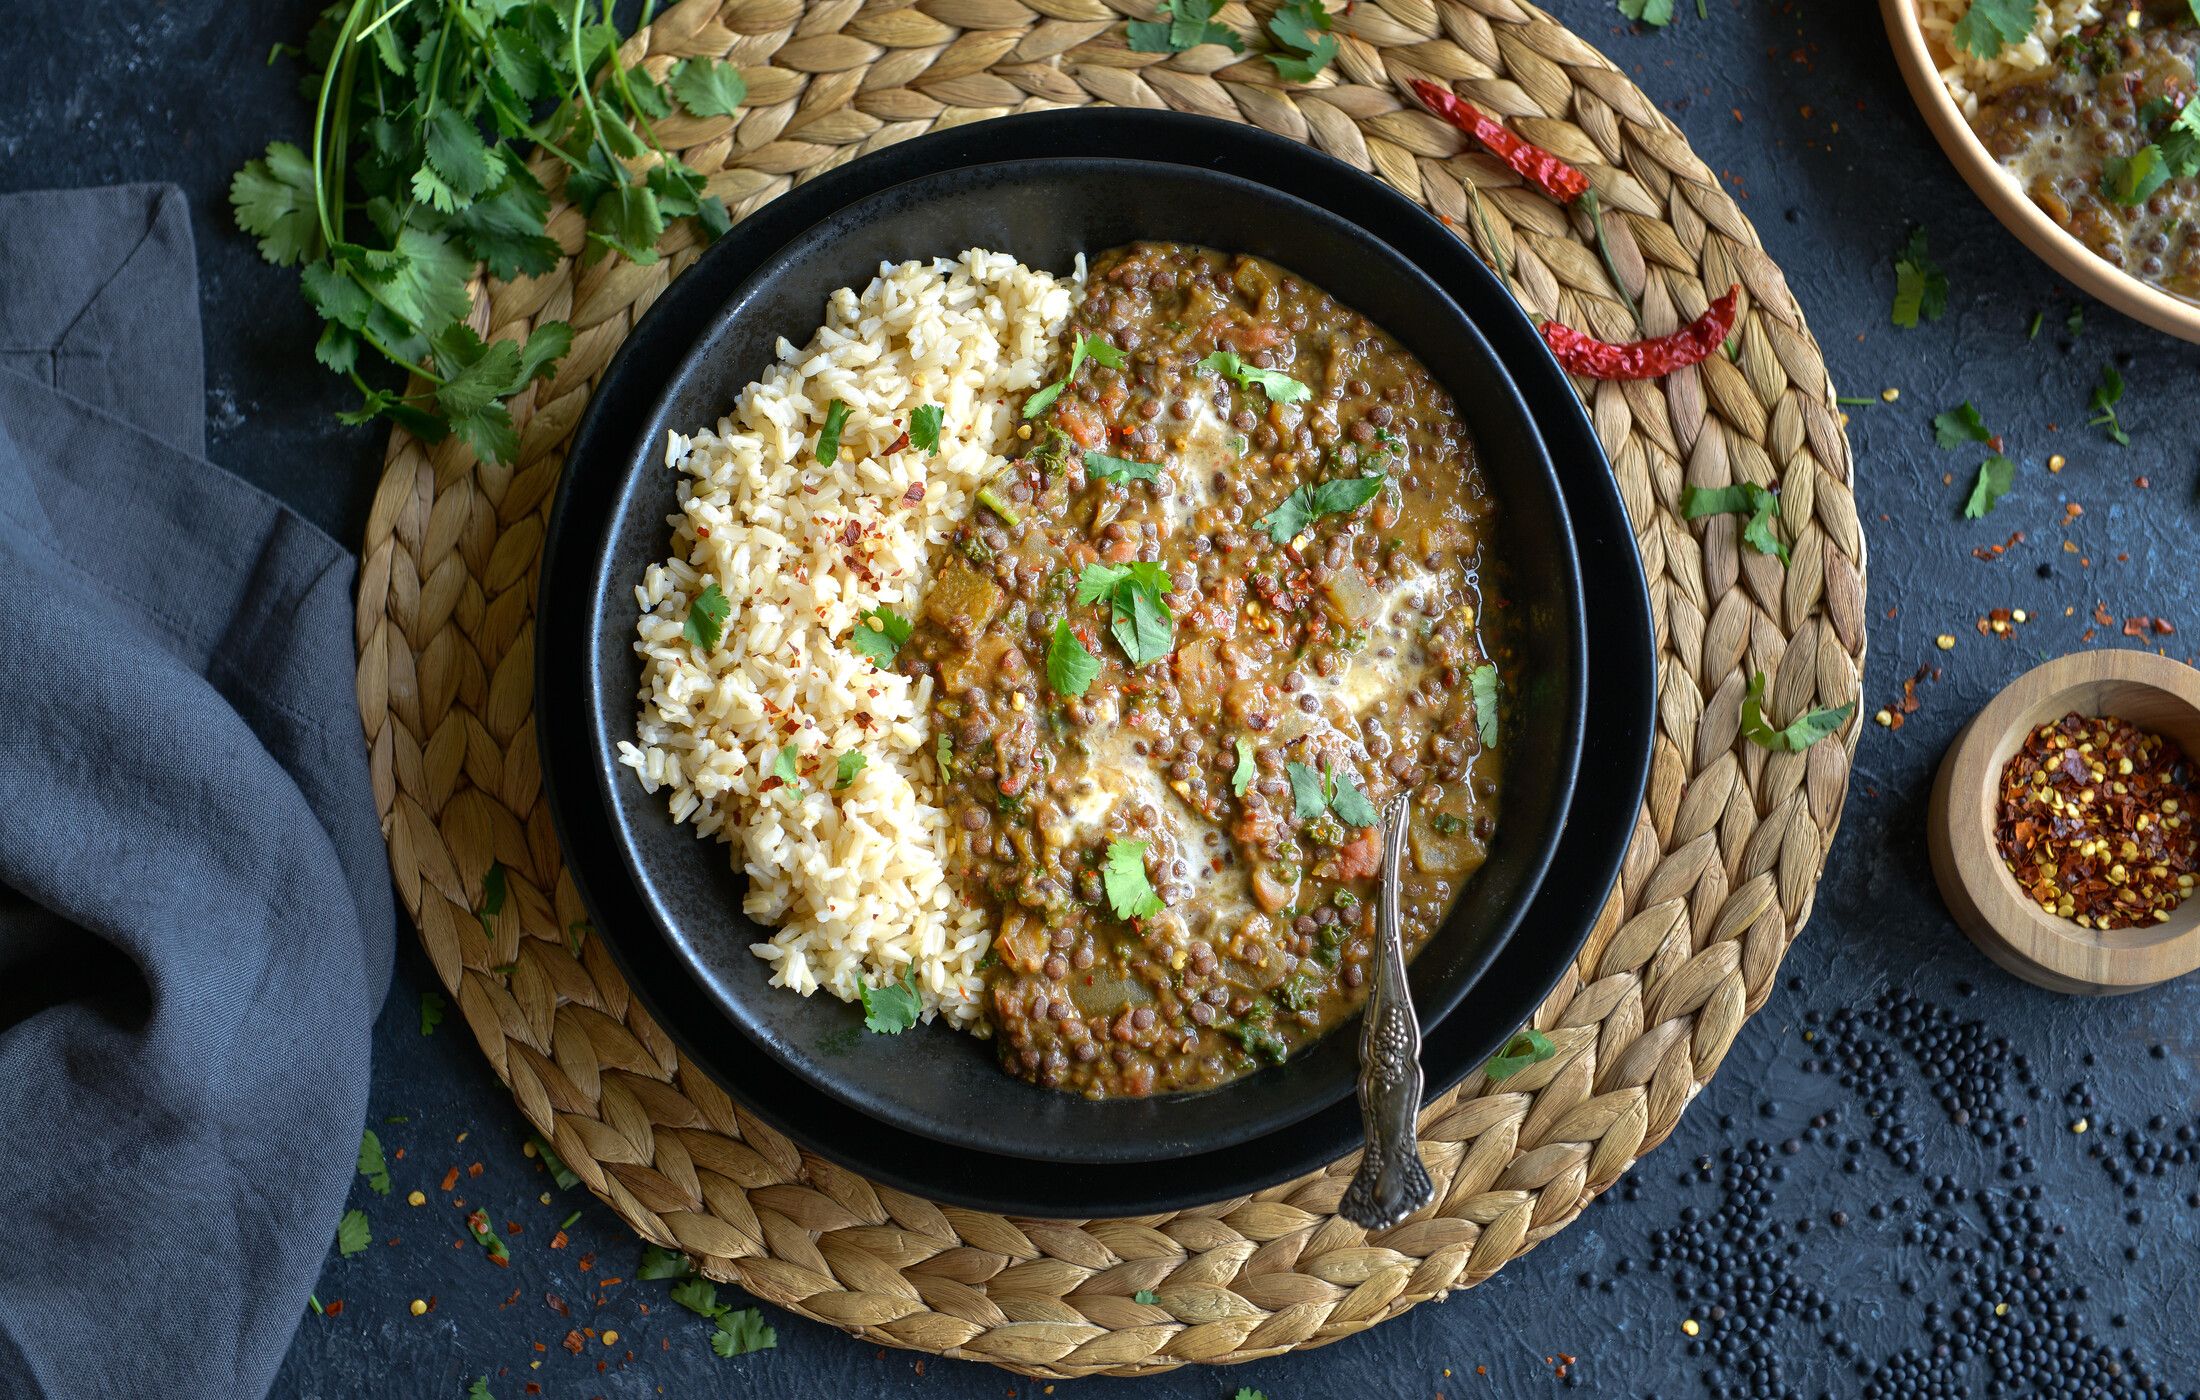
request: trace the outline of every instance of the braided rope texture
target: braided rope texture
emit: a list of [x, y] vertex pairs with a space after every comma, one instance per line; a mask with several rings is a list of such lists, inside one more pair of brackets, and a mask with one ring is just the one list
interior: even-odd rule
[[[1372, 172], [1430, 209], [1504, 274], [1526, 308], [1616, 340], [1634, 334], [1614, 271], [1655, 333], [1676, 328], [1733, 283], [1745, 289], [1737, 351], [1655, 382], [1578, 383], [1622, 489], [1654, 604], [1661, 672], [1652, 778], [1618, 884], [1575, 965], [1534, 1016], [1558, 1053], [1495, 1087], [1476, 1074], [1428, 1107], [1421, 1137], [1438, 1204], [1398, 1227], [1370, 1234], [1335, 1215], [1356, 1159], [1259, 1194], [1173, 1214], [1119, 1220], [1029, 1221], [940, 1205], [886, 1188], [798, 1149], [680, 1056], [587, 928], [543, 799], [532, 715], [533, 603], [545, 526], [567, 439], [620, 339], [699, 249], [685, 223], [666, 234], [656, 264], [582, 263], [583, 217], [561, 204], [549, 228], [569, 256], [543, 278], [478, 286], [473, 324], [486, 337], [522, 338], [537, 319], [567, 319], [577, 336], [560, 369], [515, 402], [522, 447], [509, 466], [393, 433], [366, 533], [357, 603], [357, 695], [395, 881], [439, 976], [527, 1119], [598, 1196], [648, 1240], [690, 1252], [710, 1276], [875, 1342], [982, 1361], [1038, 1377], [1131, 1374], [1257, 1358], [1336, 1340], [1481, 1280], [1566, 1225], [1641, 1154], [1663, 1140], [1772, 987], [1780, 959], [1805, 919], [1841, 809], [1859, 725], [1802, 753], [1768, 752], [1739, 733], [1748, 679], [1763, 672], [1772, 722], [1860, 697], [1866, 549], [1851, 491], [1851, 460], [1823, 360], [1779, 269], [1686, 140], [1615, 67], [1548, 16], [1514, 0], [1360, 0], [1336, 20], [1342, 53], [1311, 85], [1284, 85], [1265, 61], [1210, 45], [1172, 56], [1129, 51], [1122, 22], [1151, 16], [1148, 0], [683, 0], [630, 39], [623, 54], [658, 75], [686, 55], [739, 64], [751, 95], [735, 117], [665, 119], [657, 129], [740, 218], [806, 177], [923, 131], [1016, 112], [1093, 103], [1174, 108], [1261, 126]], [[1547, 201], [1401, 95], [1413, 77], [1435, 78], [1592, 174], [1608, 215], [1611, 272], [1583, 220]], [[1682, 520], [1681, 491], [1745, 480], [1776, 488], [1793, 564], [1741, 549], [1736, 519]], [[494, 919], [476, 915], [492, 860], [506, 869], [509, 895]], [[1232, 2], [1218, 17], [1257, 35], [1273, 5]]]

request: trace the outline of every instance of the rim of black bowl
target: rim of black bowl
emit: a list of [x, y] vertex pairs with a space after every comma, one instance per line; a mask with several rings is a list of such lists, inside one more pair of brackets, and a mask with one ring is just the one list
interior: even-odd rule
[[[676, 478], [661, 465], [665, 435], [713, 421], [772, 360], [778, 339], [799, 339], [832, 292], [893, 259], [1014, 240], [1018, 256], [1047, 267], [1138, 236], [1179, 238], [1283, 257], [1295, 254], [1331, 271], [1325, 288], [1399, 337], [1450, 389], [1481, 448], [1484, 475], [1505, 506], [1504, 532], [1533, 546], [1497, 549], [1506, 566], [1496, 585], [1512, 612], [1527, 679], [1507, 726], [1508, 803], [1489, 855], [1408, 973], [1425, 1025], [1441, 1022], [1512, 936], [1550, 865], [1572, 796], [1586, 699], [1585, 602], [1562, 487], [1526, 402], [1472, 321], [1422, 272], [1365, 231], [1298, 198], [1225, 172], [1142, 160], [1085, 155], [971, 165], [886, 184], [846, 203], [749, 270], [678, 362], [639, 356], [664, 384], [647, 414], [591, 438], [612, 455], [624, 441], [626, 470], [615, 498], [585, 492], [605, 509], [596, 551], [577, 558], [595, 571], [588, 679], [597, 783], [619, 835], [618, 848], [658, 927], [736, 1028], [819, 1090], [885, 1123], [962, 1147], [1046, 1161], [1157, 1161], [1215, 1149], [1279, 1130], [1351, 1095], [1358, 1074], [1356, 1029], [1349, 1023], [1290, 1059], [1201, 1092], [1089, 1101], [1003, 1074], [991, 1046], [932, 1024], [891, 1039], [863, 1034], [861, 1010], [821, 995], [802, 999], [769, 984], [766, 967], [747, 950], [771, 932], [740, 912], [746, 886], [720, 844], [696, 842], [616, 759], [616, 746], [630, 736], [641, 667], [632, 649], [633, 582], [664, 553], [664, 519], [677, 511]], [[578, 472], [602, 480], [590, 457]]]
[[[1572, 809], [1557, 855], [1568, 879], [1545, 881], [1526, 917], [1542, 936], [1512, 938], [1475, 988], [1479, 1004], [1520, 1009], [1501, 1018], [1452, 1016], [1432, 1029], [1423, 1054], [1432, 1098], [1477, 1068], [1565, 973], [1603, 903], [1629, 843], [1647, 777], [1655, 716], [1654, 625], [1629, 523], [1585, 410], [1502, 284], [1435, 218], [1378, 181], [1297, 143], [1229, 123], [1171, 113], [1111, 110], [1028, 114], [937, 133], [890, 148], [899, 177], [998, 160], [1057, 156], [1063, 149], [1236, 170], [1349, 218], [1435, 274], [1481, 326], [1534, 404], [1537, 421], [1566, 479], [1577, 545], [1599, 606], [1588, 611], [1593, 667], [1584, 771], [1595, 773], [1597, 800]], [[557, 562], [567, 553], [569, 481], [562, 484], [545, 545], [537, 632], [537, 714], [546, 790], [576, 886], [633, 991], [693, 1063], [736, 1091], [743, 1109], [806, 1147], [890, 1186], [977, 1208], [1044, 1216], [1122, 1215], [1183, 1208], [1270, 1185], [1320, 1168], [1358, 1145], [1357, 1108], [1348, 1102], [1330, 1106], [1288, 1130], [1172, 1161], [1166, 1174], [1070, 1163], [1037, 1163], [951, 1146], [892, 1128], [825, 1097], [725, 1025], [710, 998], [659, 939], [618, 861], [604, 861], [611, 829], [576, 743], [587, 730], [579, 693], [560, 694], [555, 678], [576, 675], [575, 629], [553, 625], [588, 605], [570, 596], [575, 572]], [[861, 190], [859, 163], [828, 173], [766, 205], [733, 230], [759, 261]], [[642, 413], [655, 393], [621, 372], [624, 351], [603, 376], [572, 458], [581, 461], [598, 404]], [[627, 341], [691, 342], [709, 309], [676, 318], [662, 301]]]

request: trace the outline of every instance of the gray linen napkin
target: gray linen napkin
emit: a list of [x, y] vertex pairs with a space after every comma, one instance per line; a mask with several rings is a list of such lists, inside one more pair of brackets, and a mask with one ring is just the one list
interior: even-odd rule
[[0, 1393], [56, 1397], [251, 1397], [267, 1392], [316, 1278], [350, 1179], [365, 1107], [370, 1024], [388, 987], [394, 920], [352, 693], [351, 557], [340, 544], [203, 458], [203, 385], [195, 260], [184, 198], [170, 186], [0, 196], [0, 762], [0, 1214], [10, 1261], [0, 1272]]

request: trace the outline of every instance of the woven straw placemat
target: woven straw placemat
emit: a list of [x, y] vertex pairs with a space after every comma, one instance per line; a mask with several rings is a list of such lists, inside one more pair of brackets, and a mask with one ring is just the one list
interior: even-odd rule
[[[522, 448], [508, 467], [394, 433], [366, 532], [357, 616], [358, 694], [395, 881], [440, 977], [525, 1115], [591, 1189], [648, 1239], [690, 1251], [710, 1276], [872, 1340], [1058, 1377], [1243, 1360], [1338, 1339], [1484, 1278], [1562, 1227], [1672, 1127], [1771, 987], [1782, 955], [1805, 918], [1842, 807], [1858, 725], [1802, 754], [1771, 753], [1740, 738], [1740, 707], [1751, 674], [1767, 674], [1772, 720], [1860, 698], [1865, 544], [1851, 494], [1851, 461], [1822, 357], [1776, 265], [1682, 134], [1615, 67], [1549, 17], [1515, 0], [1359, 0], [1337, 19], [1343, 52], [1312, 85], [1284, 85], [1262, 58], [1208, 46], [1173, 56], [1129, 52], [1122, 23], [1150, 14], [1144, 0], [683, 0], [630, 40], [625, 54], [658, 72], [683, 55], [727, 56], [742, 67], [751, 96], [735, 118], [669, 118], [658, 129], [740, 217], [807, 176], [926, 130], [1035, 108], [1096, 102], [1181, 109], [1256, 124], [1377, 174], [1473, 241], [1531, 311], [1625, 340], [1633, 327], [1586, 229], [1400, 94], [1413, 76], [1434, 77], [1590, 172], [1610, 214], [1616, 268], [1653, 332], [1676, 326], [1733, 283], [1746, 290], [1738, 353], [1656, 382], [1580, 384], [1633, 520], [1660, 636], [1659, 718], [1650, 786], [1618, 886], [1576, 964], [1535, 1015], [1559, 1053], [1496, 1087], [1475, 1075], [1428, 1108], [1421, 1133], [1439, 1204], [1374, 1236], [1334, 1214], [1353, 1161], [1251, 1197], [1132, 1220], [1030, 1221], [939, 1205], [871, 1183], [796, 1148], [679, 1056], [587, 929], [542, 796], [532, 714], [532, 613], [544, 526], [566, 443], [596, 378], [631, 325], [698, 252], [685, 224], [667, 235], [657, 264], [581, 263], [582, 218], [561, 206], [550, 227], [570, 255], [544, 278], [479, 286], [473, 323], [486, 336], [523, 336], [538, 317], [570, 320], [577, 338], [560, 370], [517, 402]], [[1741, 549], [1734, 519], [1681, 520], [1683, 485], [1776, 485], [1793, 564]], [[508, 872], [509, 898], [484, 930], [481, 881], [494, 860]], [[1258, 37], [1271, 4], [1225, 6], [1221, 20]]]

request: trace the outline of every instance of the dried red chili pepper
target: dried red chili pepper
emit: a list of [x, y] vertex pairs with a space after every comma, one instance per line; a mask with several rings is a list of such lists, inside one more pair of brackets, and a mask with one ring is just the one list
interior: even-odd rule
[[1657, 378], [1680, 368], [1702, 363], [1720, 348], [1732, 333], [1739, 290], [1737, 285], [1712, 303], [1705, 313], [1685, 327], [1670, 334], [1622, 344], [1605, 342], [1557, 321], [1546, 321], [1540, 328], [1545, 343], [1569, 373], [1605, 380]]
[[1521, 138], [1474, 106], [1442, 87], [1423, 78], [1412, 81], [1413, 90], [1433, 112], [1480, 143], [1520, 175], [1562, 203], [1572, 203], [1590, 190], [1587, 176], [1556, 155]]

